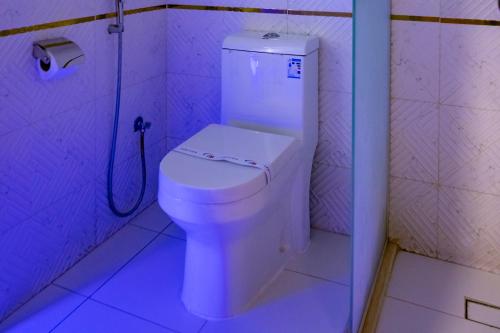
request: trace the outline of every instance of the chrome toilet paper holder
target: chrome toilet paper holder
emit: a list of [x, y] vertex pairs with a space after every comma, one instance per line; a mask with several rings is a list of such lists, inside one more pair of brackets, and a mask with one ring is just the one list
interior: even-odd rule
[[51, 61], [50, 53], [56, 53], [58, 57], [58, 62], [61, 62], [62, 67], [66, 67], [74, 62], [81, 63], [84, 57], [84, 53], [78, 45], [72, 41], [65, 38], [56, 38], [54, 39], [50, 39], [39, 41], [33, 43], [33, 50], [32, 54], [35, 59], [39, 60], [46, 65], [49, 65]]

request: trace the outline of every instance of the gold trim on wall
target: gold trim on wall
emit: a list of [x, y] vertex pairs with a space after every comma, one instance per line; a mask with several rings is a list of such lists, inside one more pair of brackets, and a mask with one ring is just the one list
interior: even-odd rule
[[492, 20], [473, 19], [459, 18], [447, 18], [428, 16], [422, 16], [400, 15], [391, 15], [391, 19], [397, 21], [427, 22], [439, 23], [444, 24], [455, 24], [468, 25], [491, 26], [500, 26], [500, 21]]
[[[35, 31], [57, 28], [91, 22], [116, 17], [116, 13], [106, 13], [93, 16], [84, 17], [64, 20], [57, 21], [41, 24], [10, 29], [0, 30], [0, 37], [3, 37], [32, 32]], [[158, 5], [160, 6], [155, 6], [139, 8], [125, 11], [125, 15], [131, 15], [148, 12], [167, 9], [167, 5]]]
[[[189, 10], [220, 11], [252, 13], [281, 14], [303, 16], [330, 17], [335, 17], [352, 18], [353, 14], [349, 12], [316, 11], [300, 10], [275, 9], [257, 8], [214, 6], [192, 5], [183, 5], [172, 4], [168, 5], [162, 5], [126, 10], [124, 15], [132, 15], [149, 12], [168, 9]], [[112, 18], [116, 17], [116, 13], [105, 13], [92, 16], [56, 21], [47, 23], [4, 30], [0, 30], [0, 37], [4, 37], [36, 31], [57, 28], [74, 25]], [[492, 20], [471, 19], [459, 18], [446, 18], [427, 16], [397, 15], [391, 15], [391, 19], [395, 21], [428, 22], [434, 23], [472, 25], [489, 26], [500, 26], [500, 21]]]

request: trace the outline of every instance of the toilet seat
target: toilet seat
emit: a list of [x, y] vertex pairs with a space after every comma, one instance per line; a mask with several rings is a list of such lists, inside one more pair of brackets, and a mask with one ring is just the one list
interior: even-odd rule
[[[273, 178], [277, 177], [287, 163], [299, 149], [298, 141], [291, 137], [222, 125], [211, 124], [183, 143], [164, 157], [160, 164], [160, 182], [165, 195], [197, 203], [212, 204], [218, 204], [236, 201], [249, 197], [263, 189], [268, 183], [269, 179], [264, 170], [239, 163], [231, 163], [231, 158], [224, 160], [214, 160], [198, 157], [194, 155], [206, 153], [214, 156], [223, 156], [235, 158], [241, 161], [250, 160], [261, 166], [266, 166]], [[194, 154], [185, 154], [182, 150], [194, 151]]]

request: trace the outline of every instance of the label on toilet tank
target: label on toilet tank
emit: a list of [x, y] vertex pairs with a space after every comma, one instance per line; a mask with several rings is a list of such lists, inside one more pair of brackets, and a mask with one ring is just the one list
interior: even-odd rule
[[289, 58], [288, 65], [288, 78], [301, 79], [302, 73], [302, 59], [296, 58]]

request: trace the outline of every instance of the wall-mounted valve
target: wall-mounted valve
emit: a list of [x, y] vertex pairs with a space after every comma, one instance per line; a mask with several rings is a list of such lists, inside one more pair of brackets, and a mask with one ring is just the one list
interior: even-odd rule
[[145, 122], [142, 117], [141, 118], [140, 116], [136, 118], [134, 122], [134, 132], [136, 132], [140, 131], [142, 135], [145, 131], [151, 127], [151, 123], [149, 122]]

